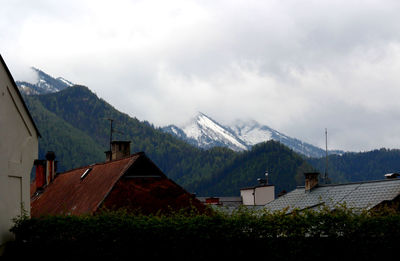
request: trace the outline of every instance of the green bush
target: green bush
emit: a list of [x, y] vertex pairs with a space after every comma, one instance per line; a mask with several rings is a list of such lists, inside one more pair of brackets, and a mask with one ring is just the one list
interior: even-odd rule
[[190, 260], [203, 260], [211, 258], [230, 258], [264, 256], [270, 260], [313, 260], [317, 259], [333, 260], [339, 258], [352, 258], [368, 260], [379, 259], [395, 252], [400, 236], [400, 213], [387, 211], [356, 213], [344, 207], [333, 211], [323, 210], [319, 212], [311, 211], [296, 211], [288, 215], [283, 212], [251, 211], [240, 209], [231, 214], [217, 212], [207, 215], [177, 213], [173, 215], [134, 215], [123, 211], [102, 213], [97, 215], [79, 216], [47, 216], [39, 218], [23, 218], [16, 220], [15, 225], [11, 230], [16, 236], [16, 240], [7, 246], [5, 257], [24, 257], [28, 255], [31, 260], [36, 258], [49, 259], [66, 260], [105, 258], [120, 260], [143, 258], [184, 258]]

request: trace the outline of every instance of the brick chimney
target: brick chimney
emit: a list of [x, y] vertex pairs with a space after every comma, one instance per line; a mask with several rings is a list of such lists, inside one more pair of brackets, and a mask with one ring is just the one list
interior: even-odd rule
[[130, 156], [130, 141], [112, 141], [111, 144], [111, 151], [106, 151], [106, 161], [117, 160], [125, 157]]
[[35, 160], [34, 163], [36, 169], [35, 176], [35, 192], [39, 189], [46, 185], [46, 161], [44, 160]]
[[48, 184], [54, 179], [55, 175], [55, 165], [56, 167], [55, 161], [55, 157], [56, 157], [54, 152], [52, 151], [48, 151], [46, 154], [46, 171], [46, 183]]
[[317, 172], [310, 172], [308, 173], [304, 173], [305, 177], [305, 191], [311, 191], [311, 189], [317, 186], [318, 186], [318, 179], [319, 173]]

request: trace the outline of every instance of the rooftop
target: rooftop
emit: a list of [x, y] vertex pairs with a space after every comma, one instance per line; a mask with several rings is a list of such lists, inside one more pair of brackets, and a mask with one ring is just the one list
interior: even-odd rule
[[287, 208], [287, 212], [290, 212], [295, 209], [303, 210], [306, 209], [319, 209], [322, 205], [334, 210], [339, 205], [345, 204], [348, 207], [357, 210], [363, 209], [368, 210], [383, 202], [394, 200], [400, 193], [400, 179], [387, 179], [385, 180], [367, 181], [342, 184], [322, 184], [315, 187], [309, 191], [305, 191], [304, 186], [298, 187], [292, 191], [284, 195], [265, 205], [265, 208], [272, 211], [279, 210], [283, 210]]

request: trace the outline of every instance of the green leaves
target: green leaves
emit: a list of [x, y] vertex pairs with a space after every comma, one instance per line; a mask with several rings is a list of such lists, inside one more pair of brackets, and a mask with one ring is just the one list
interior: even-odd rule
[[294, 212], [288, 215], [283, 212], [252, 211], [242, 207], [231, 214], [224, 212], [214, 212], [208, 215], [190, 214], [183, 212], [172, 215], [133, 215], [123, 211], [113, 212], [105, 212], [91, 216], [49, 216], [36, 219], [20, 218], [12, 229], [17, 237], [9, 252], [13, 257], [28, 252], [31, 258], [39, 257], [44, 252], [58, 255], [68, 260], [84, 256], [90, 258], [111, 257], [115, 259], [132, 256], [144, 258], [165, 257], [187, 258], [236, 257], [247, 257], [252, 254], [257, 255], [256, 250], [267, 252], [270, 259], [289, 260], [295, 255], [309, 259], [323, 256], [327, 253], [332, 257], [338, 258], [344, 254], [358, 258], [376, 258], [389, 253], [396, 248], [400, 233], [400, 214], [389, 210], [357, 214], [343, 205], [332, 212], [325, 208], [318, 212], [310, 210]]

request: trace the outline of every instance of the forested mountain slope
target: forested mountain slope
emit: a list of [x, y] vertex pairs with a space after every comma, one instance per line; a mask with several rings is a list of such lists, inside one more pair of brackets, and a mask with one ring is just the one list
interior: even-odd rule
[[[386, 149], [382, 148], [382, 149], [365, 152], [353, 153], [345, 153], [342, 155], [330, 155], [328, 158], [328, 174], [333, 177], [335, 181], [350, 182], [384, 179], [384, 174], [396, 172], [400, 172], [400, 149]], [[309, 163], [322, 172], [324, 172], [326, 167], [326, 158], [321, 158], [319, 159], [308, 159]]]
[[141, 121], [119, 111], [103, 100], [99, 98], [86, 87], [82, 86], [74, 86], [56, 93], [25, 96], [26, 102], [43, 137], [39, 141], [39, 153], [42, 159], [47, 150], [55, 150], [61, 171], [105, 160], [104, 153], [109, 147], [110, 123], [108, 119], [113, 119], [115, 129], [119, 131], [114, 134], [114, 139], [125, 140], [131, 140], [131, 152], [143, 151], [172, 179], [189, 191], [206, 196], [212, 192], [221, 195], [238, 195], [240, 188], [249, 185], [255, 185], [257, 177], [263, 174], [267, 168], [271, 168], [271, 181], [277, 183], [279, 189], [291, 190], [299, 177], [299, 172], [308, 164], [296, 153], [274, 141], [256, 146], [252, 150], [243, 152], [235, 152], [227, 148], [217, 147], [207, 150], [201, 149], [186, 143], [156, 128], [149, 123]]

